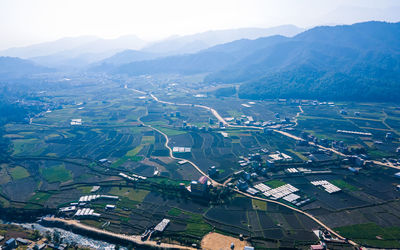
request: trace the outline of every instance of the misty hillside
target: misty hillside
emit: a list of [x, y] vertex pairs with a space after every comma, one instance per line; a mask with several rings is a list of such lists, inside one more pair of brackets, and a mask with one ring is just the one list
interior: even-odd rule
[[11, 48], [6, 50], [0, 51], [0, 56], [5, 56], [18, 57], [31, 60], [40, 65], [48, 67], [65, 68], [77, 68], [86, 66], [91, 63], [98, 61], [111, 56], [121, 51], [128, 49], [140, 49], [147, 43], [136, 36], [131, 35], [129, 36], [124, 36], [114, 39], [103, 39], [91, 36], [74, 37], [68, 38], [63, 38], [55, 41], [37, 44], [29, 46], [16, 48]]
[[89, 66], [89, 70], [95, 72], [110, 72], [115, 68], [124, 64], [128, 64], [133, 62], [150, 60], [158, 58], [164, 56], [160, 54], [146, 52], [135, 50], [124, 50], [102, 60], [93, 63]]
[[246, 28], [226, 30], [209, 31], [192, 35], [182, 36], [175, 36], [152, 44], [140, 50], [126, 50], [118, 53], [110, 57], [95, 63], [91, 67], [92, 70], [97, 71], [109, 71], [116, 66], [133, 62], [148, 60], [169, 56], [188, 54], [195, 53], [206, 49], [216, 45], [244, 39], [253, 39], [275, 35], [289, 36], [293, 36], [305, 30], [292, 25], [284, 25], [270, 28]]
[[172, 56], [161, 58], [155, 60], [139, 61], [126, 64], [116, 68], [112, 68], [112, 73], [133, 75], [162, 73], [171, 73], [192, 74], [217, 71], [223, 69], [234, 62], [238, 62], [242, 58], [247, 56], [262, 48], [268, 47], [280, 42], [287, 40], [288, 38], [281, 36], [271, 36], [273, 37], [261, 38], [254, 40], [243, 39], [226, 44], [215, 46], [197, 53], [177, 56]]
[[194, 53], [208, 48], [218, 44], [228, 43], [229, 42], [242, 39], [253, 39], [276, 35], [291, 37], [305, 30], [293, 25], [283, 25], [269, 28], [246, 28], [223, 30], [209, 31], [192, 35], [171, 37], [171, 38], [158, 42], [152, 44], [144, 48], [143, 51], [162, 54], [177, 54]]
[[128, 49], [139, 49], [143, 47], [146, 42], [135, 36], [124, 36], [114, 39], [103, 39], [92, 36], [82, 36], [80, 37], [72, 37], [64, 38], [49, 42], [41, 43], [23, 47], [18, 47], [0, 51], [0, 56], [5, 56], [25, 58], [32, 58], [56, 55], [60, 55], [74, 57], [84, 54], [93, 53], [103, 53], [108, 51], [112, 51]]
[[119, 65], [131, 62], [154, 59], [162, 56], [194, 53], [212, 46], [244, 38], [248, 38], [252, 39], [260, 37], [274, 35], [278, 34], [288, 36], [296, 35], [304, 30], [293, 25], [284, 25], [282, 26], [267, 28], [248, 28], [225, 30], [209, 31], [192, 35], [182, 36], [177, 36], [150, 44], [151, 45], [145, 46], [148, 43], [133, 35], [123, 36], [113, 39], [103, 39], [92, 36], [88, 36], [64, 38], [54, 41], [22, 47], [12, 48], [6, 50], [0, 51], [0, 56], [5, 56], [18, 57], [31, 60], [40, 65], [65, 70], [82, 68], [87, 66], [94, 67], [94, 70], [105, 70], [108, 66]]
[[4, 50], [0, 51], [0, 56], [4, 56], [26, 58], [37, 57], [41, 56], [45, 56], [61, 52], [67, 50], [69, 50], [87, 43], [93, 42], [99, 38], [92, 36], [82, 36], [80, 37], [72, 37], [59, 39], [55, 41], [41, 43], [28, 46], [11, 48]]
[[135, 50], [124, 50], [124, 51], [117, 53], [112, 56], [105, 59], [97, 63], [101, 64], [105, 63], [103, 64], [119, 65], [126, 64], [131, 62], [149, 60], [157, 58], [161, 56], [162, 55], [158, 54], [146, 52]]
[[23, 76], [35, 74], [52, 72], [53, 70], [48, 68], [37, 65], [31, 61], [13, 57], [0, 57], [0, 77], [3, 79], [10, 78], [23, 77]]
[[[113, 71], [114, 73], [133, 74], [178, 73], [184, 74], [199, 73], [210, 73], [204, 81], [220, 83], [243, 83], [238, 94], [242, 97], [256, 99], [282, 97], [348, 99], [379, 100], [386, 98], [394, 101], [398, 100], [400, 76], [400, 23], [366, 22], [352, 25], [316, 27], [291, 38], [277, 36], [252, 40], [241, 40], [212, 47], [195, 54], [170, 57], [154, 60], [123, 65]], [[364, 91], [365, 86], [369, 86], [369, 92]]]

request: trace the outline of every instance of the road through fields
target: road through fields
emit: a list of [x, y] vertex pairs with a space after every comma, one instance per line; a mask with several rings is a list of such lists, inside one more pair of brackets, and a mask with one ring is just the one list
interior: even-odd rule
[[[308, 217], [324, 228], [331, 233], [340, 239], [344, 240], [346, 238], [339, 234], [322, 222], [312, 215], [299, 209], [293, 207], [285, 204], [278, 201], [268, 199], [255, 196], [249, 194], [241, 191], [235, 188], [234, 191], [245, 196], [250, 198], [272, 203], [280, 205], [285, 207], [291, 210], [302, 214]], [[197, 107], [209, 110], [218, 120], [227, 126], [231, 127], [252, 128], [263, 129], [258, 127], [240, 126], [233, 126], [228, 124], [219, 114], [216, 110], [209, 107], [203, 105], [185, 104], [179, 104], [171, 102], [162, 101], [158, 99], [155, 95], [151, 94], [149, 95], [157, 102], [171, 105], [184, 106], [190, 106]], [[224, 184], [219, 183], [211, 178], [206, 174], [194, 163], [186, 159], [180, 158], [173, 156], [173, 151], [169, 145], [169, 139], [167, 135], [158, 129], [155, 128], [150, 125], [145, 124], [139, 120], [143, 125], [148, 127], [158, 132], [163, 135], [166, 141], [165, 146], [169, 151], [169, 156], [174, 159], [179, 160], [185, 160], [189, 163], [201, 174], [208, 177], [213, 184], [217, 186], [223, 186]], [[293, 139], [299, 140], [303, 140], [303, 139], [282, 131], [274, 130], [276, 132], [280, 133]], [[358, 246], [358, 244], [350, 240], [349, 239], [348, 243], [354, 246]]]

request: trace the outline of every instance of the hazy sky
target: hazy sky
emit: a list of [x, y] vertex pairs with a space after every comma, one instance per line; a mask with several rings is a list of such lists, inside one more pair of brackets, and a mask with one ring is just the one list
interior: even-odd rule
[[144, 39], [158, 39], [175, 34], [183, 35], [210, 30], [244, 27], [268, 27], [285, 24], [293, 24], [303, 27], [308, 27], [323, 24], [350, 23], [373, 19], [378, 20], [399, 21], [400, 17], [399, 11], [400, 1], [395, 0], [252, 0], [90, 0], [0, 0], [0, 49], [53, 40], [63, 37], [91, 35], [107, 38], [112, 38], [123, 35], [134, 34]]

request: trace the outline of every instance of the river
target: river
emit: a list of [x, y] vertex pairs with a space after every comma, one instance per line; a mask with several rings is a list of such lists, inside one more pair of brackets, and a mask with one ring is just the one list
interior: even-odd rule
[[[101, 249], [108, 250], [115, 249], [115, 245], [102, 241], [92, 239], [72, 232], [57, 228], [47, 227], [41, 225], [37, 223], [11, 223], [9, 224], [17, 225], [30, 230], [38, 230], [44, 237], [48, 232], [52, 235], [55, 230], [59, 232], [61, 237], [63, 239], [63, 243], [71, 244], [75, 244], [79, 246], [84, 247], [95, 249]], [[125, 249], [124, 247], [119, 249]]]

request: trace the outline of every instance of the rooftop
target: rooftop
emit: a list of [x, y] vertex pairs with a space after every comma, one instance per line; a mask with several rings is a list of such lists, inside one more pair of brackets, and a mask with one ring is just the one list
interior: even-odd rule
[[208, 179], [206, 176], [203, 176], [199, 178], [198, 182], [202, 184], [203, 184], [207, 183]]

